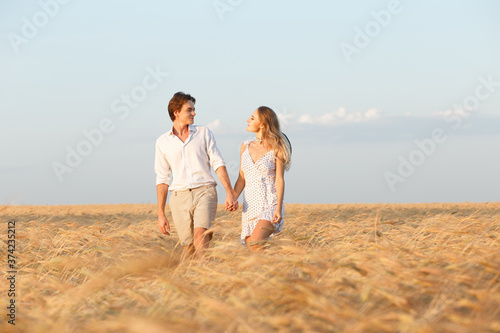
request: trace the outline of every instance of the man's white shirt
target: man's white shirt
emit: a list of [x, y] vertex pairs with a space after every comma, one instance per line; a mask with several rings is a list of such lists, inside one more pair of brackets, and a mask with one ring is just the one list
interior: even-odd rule
[[203, 126], [189, 125], [189, 136], [183, 143], [171, 130], [159, 137], [156, 142], [155, 164], [156, 180], [156, 185], [173, 183], [169, 187], [169, 191], [185, 190], [211, 184], [216, 185], [216, 182], [212, 176], [210, 168], [216, 170], [221, 166], [225, 166], [224, 161], [217, 147], [213, 133], [207, 128]]

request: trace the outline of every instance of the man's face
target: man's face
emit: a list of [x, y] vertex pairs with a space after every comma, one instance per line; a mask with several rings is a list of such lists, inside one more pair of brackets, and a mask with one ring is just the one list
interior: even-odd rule
[[186, 125], [195, 123], [194, 122], [195, 112], [195, 107], [193, 102], [192, 101], [188, 101], [183, 104], [183, 105], [180, 111], [174, 111], [175, 119]]

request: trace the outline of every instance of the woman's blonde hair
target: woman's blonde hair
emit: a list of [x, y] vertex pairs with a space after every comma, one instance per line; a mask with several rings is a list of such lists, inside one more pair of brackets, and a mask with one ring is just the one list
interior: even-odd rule
[[281, 132], [278, 118], [275, 112], [270, 108], [265, 106], [261, 106], [257, 109], [260, 122], [264, 125], [263, 131], [261, 139], [267, 142], [271, 149], [275, 151], [275, 155], [281, 154], [283, 158], [284, 162], [284, 169], [288, 171], [291, 165], [291, 145], [287, 137]]

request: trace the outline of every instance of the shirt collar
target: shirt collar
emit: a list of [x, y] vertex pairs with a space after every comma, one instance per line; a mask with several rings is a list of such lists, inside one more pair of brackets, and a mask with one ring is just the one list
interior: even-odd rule
[[[197, 130], [195, 125], [191, 124], [189, 126], [188, 124], [189, 132], [196, 132]], [[167, 134], [170, 136], [174, 135], [173, 134], [173, 126]]]

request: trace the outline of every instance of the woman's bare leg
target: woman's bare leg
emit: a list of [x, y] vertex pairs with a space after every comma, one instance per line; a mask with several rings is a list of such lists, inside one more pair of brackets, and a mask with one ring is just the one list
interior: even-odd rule
[[268, 239], [270, 235], [274, 232], [274, 228], [271, 222], [266, 220], [259, 220], [251, 236], [245, 238], [250, 251], [255, 252], [261, 251], [263, 247], [259, 243], [263, 241]]

